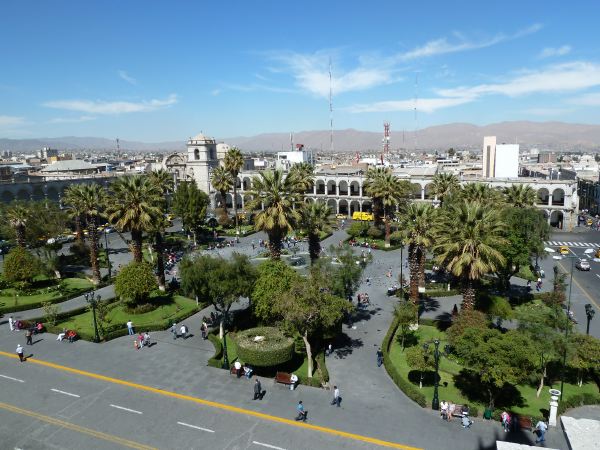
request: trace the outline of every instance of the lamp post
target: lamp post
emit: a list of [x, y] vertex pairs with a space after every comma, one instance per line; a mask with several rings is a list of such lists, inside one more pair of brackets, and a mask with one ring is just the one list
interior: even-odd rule
[[435, 339], [434, 343], [435, 347], [434, 351], [435, 367], [434, 391], [432, 402], [432, 410], [439, 410], [439, 396], [438, 392], [439, 382], [439, 357], [440, 359], [439, 346], [440, 342], [439, 339]]
[[587, 321], [586, 331], [586, 335], [589, 335], [590, 323], [593, 318], [595, 314], [595, 311], [590, 303], [585, 305], [585, 310]]
[[567, 309], [566, 315], [567, 314], [565, 326], [565, 340], [563, 354], [563, 361], [561, 373], [561, 379], [560, 398], [561, 402], [564, 390], [564, 381], [566, 364], [567, 354], [567, 345], [569, 329], [570, 323], [569, 322], [570, 318], [571, 298], [573, 279], [574, 264], [574, 260], [579, 257], [574, 255], [568, 257], [571, 258], [571, 261], [570, 277]]
[[93, 292], [85, 293], [84, 295], [86, 302], [90, 304], [93, 314], [93, 322], [95, 335], [94, 342], [97, 343], [100, 341], [99, 336], [97, 325], [96, 314], [96, 308], [98, 303], [101, 299], [101, 295], [96, 295], [96, 291], [91, 291]]
[[400, 257], [401, 255], [400, 262], [400, 291], [402, 296], [402, 300], [404, 300], [404, 296], [403, 275], [403, 267], [404, 263], [403, 259], [404, 241], [401, 241], [400, 252]]
[[224, 314], [224, 318], [223, 343], [223, 352], [224, 350], [223, 363], [222, 368], [228, 370], [230, 369], [229, 364], [227, 348], [227, 338], [226, 334], [227, 318], [227, 311], [225, 311]]
[[105, 251], [107, 263], [108, 273], [108, 277], [110, 281], [111, 275], [111, 265], [109, 257], [109, 250], [108, 237], [108, 232], [105, 228], [104, 232], [105, 242]]

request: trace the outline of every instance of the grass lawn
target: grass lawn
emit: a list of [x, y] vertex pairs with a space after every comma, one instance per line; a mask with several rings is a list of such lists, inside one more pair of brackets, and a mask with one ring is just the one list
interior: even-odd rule
[[[440, 376], [439, 395], [440, 401], [445, 400], [460, 404], [476, 405], [481, 414], [487, 405], [470, 400], [454, 385], [454, 376], [459, 373], [462, 367], [454, 361], [442, 356], [440, 360], [439, 372]], [[539, 398], [536, 397], [536, 387], [525, 385], [516, 386], [524, 401], [524, 405], [509, 407], [513, 411], [527, 416], [540, 417], [544, 414], [540, 411], [549, 409], [549, 399], [548, 388], [560, 388], [560, 382], [553, 385], [545, 385]], [[401, 375], [407, 379], [410, 371], [398, 340], [394, 339], [389, 352], [391, 360]], [[440, 339], [440, 349], [443, 349], [447, 342], [445, 333], [432, 326], [420, 325], [418, 332], [420, 346], [425, 342], [431, 342], [436, 338]], [[585, 384], [581, 387], [565, 382], [563, 393], [563, 399], [575, 394], [584, 393], [598, 393], [598, 387], [592, 383]], [[427, 399], [430, 406], [433, 396], [433, 386], [423, 386], [421, 391]], [[444, 382], [449, 383], [444, 387]]]
[[83, 292], [92, 288], [93, 286], [91, 282], [85, 279], [79, 278], [65, 278], [58, 283], [49, 285], [32, 290], [31, 295], [23, 294], [18, 294], [16, 290], [11, 288], [0, 290], [0, 306], [25, 305], [54, 300], [60, 298], [61, 296], [74, 297]]
[[[177, 316], [195, 311], [196, 307], [195, 300], [180, 296], [174, 296], [172, 302], [162, 304], [154, 310], [143, 314], [130, 314], [125, 312], [122, 304], [116, 302], [108, 314], [109, 326], [121, 325], [125, 327], [128, 320], [131, 319], [137, 330], [142, 331], [146, 327], [165, 321]], [[69, 318], [56, 324], [56, 326], [60, 328], [74, 329], [87, 334], [93, 334], [93, 320], [91, 311], [86, 312]]]

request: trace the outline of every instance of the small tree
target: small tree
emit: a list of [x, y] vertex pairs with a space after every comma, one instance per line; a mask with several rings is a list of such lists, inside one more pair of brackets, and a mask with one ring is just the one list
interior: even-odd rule
[[206, 211], [209, 204], [209, 199], [207, 195], [197, 187], [196, 182], [182, 182], [178, 187], [174, 195], [172, 206], [174, 212], [182, 218], [183, 226], [187, 231], [192, 233], [194, 237], [194, 241], [196, 244], [196, 234], [199, 228], [204, 224], [206, 217]]
[[369, 229], [369, 222], [355, 221], [350, 225], [346, 231], [352, 238], [365, 237], [368, 229]]
[[453, 322], [447, 331], [448, 339], [451, 345], [456, 345], [456, 343], [468, 328], [478, 328], [484, 330], [488, 328], [490, 323], [485, 314], [479, 311], [473, 310], [463, 310]]
[[411, 330], [411, 326], [417, 322], [417, 318], [418, 308], [411, 302], [401, 301], [399, 305], [395, 308], [395, 314], [398, 321], [398, 334], [400, 338], [401, 342], [401, 347], [404, 352], [405, 346], [405, 341], [412, 331]]
[[349, 245], [338, 247], [332, 245], [329, 250], [331, 255], [337, 260], [335, 264], [325, 261], [319, 263], [319, 270], [327, 274], [330, 289], [334, 295], [345, 298], [351, 297], [356, 291], [360, 285], [361, 277], [367, 263], [372, 260], [372, 255], [368, 255], [362, 260], [357, 261], [357, 258], [352, 249]]
[[407, 363], [410, 367], [419, 372], [420, 376], [419, 383], [419, 388], [421, 389], [425, 371], [426, 372], [435, 370], [435, 361], [431, 346], [430, 345], [427, 349], [419, 345], [416, 345], [406, 350], [406, 357]]
[[132, 262], [124, 267], [119, 273], [116, 278], [115, 285], [115, 293], [124, 300], [126, 304], [131, 307], [141, 304], [146, 303], [151, 292], [159, 288], [151, 266], [147, 263]]
[[258, 266], [258, 276], [251, 297], [253, 315], [266, 324], [271, 324], [281, 319], [281, 316], [276, 307], [278, 299], [285, 295], [294, 284], [301, 281], [302, 277], [292, 268], [283, 262], [276, 260], [269, 260]]
[[38, 259], [27, 250], [21, 247], [15, 247], [6, 255], [4, 263], [4, 277], [6, 281], [14, 283], [15, 282], [27, 284], [31, 283], [32, 279], [40, 272], [41, 266]]
[[582, 386], [585, 375], [600, 367], [600, 340], [592, 336], [577, 333], [572, 335], [570, 339], [568, 365], [578, 371], [578, 386]]
[[53, 304], [50, 302], [42, 302], [42, 306], [44, 313], [44, 318], [46, 322], [52, 326], [56, 325], [58, 313], [58, 306]]

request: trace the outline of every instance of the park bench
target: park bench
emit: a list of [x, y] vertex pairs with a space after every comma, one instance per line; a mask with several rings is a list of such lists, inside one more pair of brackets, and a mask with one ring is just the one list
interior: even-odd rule
[[283, 372], [278, 372], [277, 371], [276, 376], [274, 381], [281, 384], [290, 385], [294, 383], [291, 381], [291, 374]]
[[455, 407], [454, 411], [452, 414], [452, 416], [457, 417], [462, 417], [464, 405], [462, 405], [456, 404]]
[[531, 431], [533, 427], [532, 419], [530, 417], [518, 416], [516, 418], [516, 422], [518, 425], [518, 429], [521, 430], [526, 430]]
[[231, 365], [230, 370], [230, 375], [236, 375], [237, 377], [237, 371], [234, 365]]

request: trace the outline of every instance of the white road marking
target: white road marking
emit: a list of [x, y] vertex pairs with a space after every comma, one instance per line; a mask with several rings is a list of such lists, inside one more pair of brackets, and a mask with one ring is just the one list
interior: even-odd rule
[[110, 404], [110, 406], [115, 408], [130, 412], [138, 414], [144, 414], [140, 411], [139, 411], [131, 409], [116, 405], [112, 404]]
[[19, 382], [24, 383], [24, 380], [19, 379], [4, 375], [1, 375], [0, 373], [0, 377], [11, 380]]
[[256, 441], [252, 441], [253, 444], [276, 450], [286, 450], [284, 448]]
[[62, 394], [73, 397], [80, 398], [80, 396], [76, 394], [74, 394], [60, 390], [52, 388], [51, 391]]
[[177, 422], [177, 424], [191, 428], [212, 433], [216, 432], [213, 430], [197, 426], [181, 422]]

